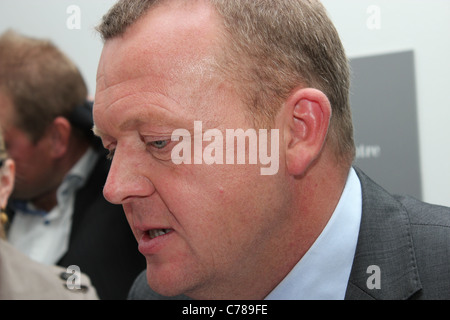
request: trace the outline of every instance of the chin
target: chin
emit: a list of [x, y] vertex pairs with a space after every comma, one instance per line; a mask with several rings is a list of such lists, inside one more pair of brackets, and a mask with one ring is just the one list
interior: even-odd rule
[[153, 266], [147, 265], [147, 282], [150, 288], [155, 292], [160, 295], [164, 297], [172, 297], [183, 296], [189, 289], [189, 285], [186, 277], [175, 276], [175, 273], [171, 272], [157, 272]]

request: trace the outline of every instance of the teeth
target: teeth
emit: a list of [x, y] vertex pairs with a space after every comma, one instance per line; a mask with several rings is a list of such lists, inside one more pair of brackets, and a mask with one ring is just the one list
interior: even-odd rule
[[153, 239], [157, 237], [161, 236], [168, 233], [171, 230], [169, 229], [153, 229], [148, 231], [148, 234], [151, 239]]

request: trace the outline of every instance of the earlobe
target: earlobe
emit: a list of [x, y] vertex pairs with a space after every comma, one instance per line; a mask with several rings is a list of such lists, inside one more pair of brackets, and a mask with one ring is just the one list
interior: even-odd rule
[[290, 174], [297, 176], [303, 174], [319, 155], [325, 142], [331, 117], [331, 106], [325, 94], [318, 90], [307, 88], [295, 91], [287, 100], [285, 106], [285, 115], [287, 118], [285, 123], [286, 161], [287, 170]]

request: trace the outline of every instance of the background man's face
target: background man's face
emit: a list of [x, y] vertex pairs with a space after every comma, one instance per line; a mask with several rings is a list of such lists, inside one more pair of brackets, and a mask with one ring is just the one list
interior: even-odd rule
[[163, 294], [189, 293], [193, 296], [219, 290], [232, 290], [228, 286], [237, 286], [256, 266], [265, 267], [263, 262], [275, 258], [274, 251], [280, 250], [275, 245], [286, 226], [282, 199], [285, 193], [278, 183], [278, 176], [261, 176], [258, 165], [225, 165], [187, 164], [175, 165], [171, 160], [171, 151], [176, 143], [170, 140], [172, 132], [177, 129], [187, 129], [194, 140], [193, 121], [203, 121], [203, 131], [214, 128], [221, 130], [241, 128], [245, 130], [252, 126], [242, 104], [229, 83], [211, 71], [211, 64], [218, 49], [217, 17], [203, 6], [193, 4], [189, 11], [165, 6], [156, 8], [130, 28], [123, 37], [106, 41], [99, 67], [94, 110], [94, 122], [105, 147], [114, 151], [114, 160], [103, 192], [110, 202], [123, 204], [127, 218], [139, 243], [139, 249], [148, 261], [147, 277], [153, 289]]
[[14, 191], [11, 198], [18, 198], [24, 200], [32, 200], [47, 192], [47, 190], [52, 188], [51, 181], [52, 164], [49, 154], [49, 143], [48, 139], [43, 138], [35, 143], [25, 131], [15, 126], [14, 113], [15, 111], [11, 101], [5, 94], [0, 92], [0, 126], [4, 131], [4, 138], [9, 156], [15, 161], [16, 167], [16, 177]]

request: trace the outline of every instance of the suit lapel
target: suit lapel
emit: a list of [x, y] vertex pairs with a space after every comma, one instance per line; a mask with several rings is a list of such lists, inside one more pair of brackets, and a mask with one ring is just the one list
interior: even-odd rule
[[70, 241], [73, 242], [73, 236], [77, 234], [79, 229], [86, 214], [88, 214], [89, 208], [99, 197], [102, 197], [102, 187], [105, 183], [109, 168], [109, 164], [106, 159], [102, 152], [101, 153], [94, 168], [85, 185], [81, 189], [77, 191], [74, 205], [74, 209], [72, 221], [71, 236]]
[[[396, 300], [407, 299], [421, 288], [412, 239], [410, 232], [410, 222], [405, 208], [394, 198], [365, 175], [359, 169], [355, 168], [361, 182], [363, 199], [362, 216], [359, 237], [356, 251], [345, 299], [387, 299]], [[378, 279], [381, 288], [375, 288], [370, 284], [375, 284]], [[379, 269], [369, 269], [373, 266]]]

